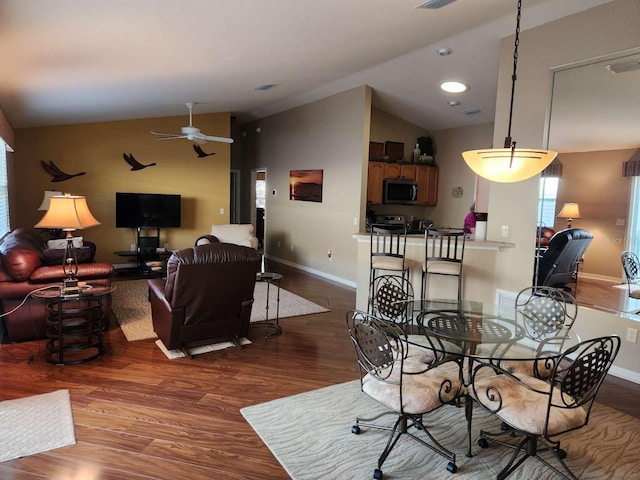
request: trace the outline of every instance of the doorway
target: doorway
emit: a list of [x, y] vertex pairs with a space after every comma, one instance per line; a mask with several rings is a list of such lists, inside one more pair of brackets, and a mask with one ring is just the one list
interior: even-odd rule
[[259, 246], [258, 248], [264, 253], [264, 249], [266, 228], [266, 180], [267, 176], [266, 169], [258, 169], [252, 171], [252, 182], [251, 203], [253, 207], [251, 210], [251, 218], [252, 222], [255, 226], [256, 232], [256, 237], [258, 238]]

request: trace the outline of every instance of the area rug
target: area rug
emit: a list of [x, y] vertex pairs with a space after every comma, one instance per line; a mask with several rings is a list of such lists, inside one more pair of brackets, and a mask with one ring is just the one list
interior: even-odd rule
[[[128, 341], [156, 338], [152, 325], [150, 305], [148, 299], [148, 288], [147, 280], [128, 280], [115, 283], [116, 288], [112, 295], [112, 310]], [[279, 318], [307, 315], [329, 311], [328, 309], [305, 299], [284, 289], [280, 289]], [[251, 322], [265, 321], [266, 315], [267, 284], [259, 282], [255, 284], [254, 297], [254, 303], [252, 309]], [[276, 313], [277, 299], [277, 289], [272, 285], [269, 289], [269, 318], [273, 319]]]
[[76, 444], [70, 399], [68, 390], [60, 390], [50, 393], [32, 396], [24, 398], [0, 402], [0, 462], [35, 454], [70, 445]]
[[[187, 349], [188, 353], [192, 356], [233, 347], [237, 347], [234, 343], [227, 341], [218, 343], [200, 346]], [[181, 350], [177, 349], [173, 350], [168, 350], [161, 340], [159, 338], [155, 343], [162, 352], [170, 359], [182, 358], [186, 357], [185, 353]], [[244, 345], [251, 344], [251, 341], [244, 337], [239, 339], [239, 344]]]
[[[370, 479], [377, 464], [377, 459], [386, 444], [388, 432], [370, 429], [356, 435], [350, 432], [357, 415], [372, 417], [386, 409], [360, 392], [359, 381], [353, 381], [241, 409], [242, 414], [288, 473], [294, 480], [326, 478], [345, 479]], [[500, 422], [480, 408], [474, 408], [473, 429], [474, 441], [472, 458], [466, 458], [466, 425], [464, 409], [446, 405], [423, 418], [433, 435], [457, 455], [458, 472], [453, 476], [445, 470], [448, 461], [408, 437], [402, 437], [383, 466], [384, 479], [493, 479], [511, 454], [507, 449], [494, 444], [483, 450], [475, 442], [480, 428], [496, 431], [500, 429]], [[567, 463], [579, 479], [588, 480], [607, 478], [616, 480], [637, 478], [640, 465], [640, 420], [596, 403], [588, 426], [567, 434], [562, 446], [568, 452]], [[528, 460], [509, 479], [553, 478], [552, 472], [535, 460]], [[379, 420], [394, 421], [389, 415]]]

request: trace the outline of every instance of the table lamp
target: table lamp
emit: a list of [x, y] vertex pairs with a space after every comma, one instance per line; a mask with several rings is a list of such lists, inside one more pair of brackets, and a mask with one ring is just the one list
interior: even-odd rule
[[63, 258], [63, 271], [65, 276], [64, 287], [66, 291], [77, 289], [78, 285], [76, 276], [78, 271], [78, 265], [76, 255], [73, 244], [73, 237], [72, 232], [78, 229], [82, 229], [92, 227], [100, 224], [91, 213], [86, 202], [86, 197], [66, 194], [58, 196], [49, 196], [50, 203], [49, 208], [42, 218], [34, 227], [39, 228], [60, 229], [66, 232], [66, 245], [65, 254]]
[[578, 203], [564, 203], [563, 207], [557, 216], [559, 218], [566, 218], [568, 221], [567, 228], [572, 228], [572, 220], [581, 218]]
[[[37, 210], [44, 211], [48, 211], [50, 204], [50, 198], [53, 196], [60, 196], [64, 193], [60, 191], [50, 190], [45, 191], [45, 192], [41, 203]], [[49, 229], [49, 238], [54, 239], [60, 238], [61, 233], [60, 229]]]

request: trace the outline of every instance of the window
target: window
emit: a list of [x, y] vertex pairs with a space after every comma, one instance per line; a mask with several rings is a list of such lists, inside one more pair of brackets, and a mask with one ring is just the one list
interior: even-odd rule
[[554, 228], [556, 203], [559, 180], [557, 177], [543, 177], [540, 181], [539, 202], [539, 206], [538, 210], [539, 214], [539, 225], [551, 228]]
[[0, 236], [2, 236], [10, 231], [9, 207], [8, 192], [8, 180], [6, 154], [7, 146], [3, 139], [0, 137]]

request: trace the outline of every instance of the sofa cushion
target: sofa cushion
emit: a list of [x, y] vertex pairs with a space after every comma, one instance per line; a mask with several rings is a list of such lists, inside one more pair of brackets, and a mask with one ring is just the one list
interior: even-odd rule
[[45, 244], [38, 232], [34, 230], [18, 228], [4, 237], [0, 246], [0, 253], [3, 266], [7, 274], [11, 276], [14, 281], [25, 281], [30, 277], [31, 273], [42, 265], [43, 253]]
[[[61, 265], [65, 256], [66, 249], [50, 248], [43, 251], [43, 265]], [[78, 263], [89, 263], [93, 262], [93, 250], [88, 246], [84, 247], [74, 249]]]
[[[47, 241], [47, 249], [66, 249], [67, 243], [66, 237], [65, 239], [53, 239]], [[83, 247], [83, 237], [73, 237], [72, 242], [74, 248], [77, 249]]]
[[253, 248], [257, 248], [258, 244], [258, 241], [254, 234], [254, 228], [252, 224], [227, 224], [217, 225], [213, 224], [210, 233], [223, 243], [230, 243]]

